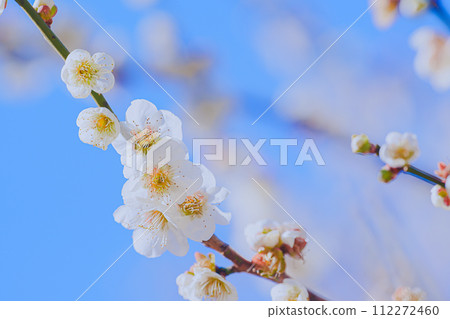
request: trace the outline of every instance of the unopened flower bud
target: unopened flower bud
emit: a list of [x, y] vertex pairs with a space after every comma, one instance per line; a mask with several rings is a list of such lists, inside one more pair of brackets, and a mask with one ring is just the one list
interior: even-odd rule
[[439, 162], [438, 165], [438, 170], [435, 171], [436, 174], [443, 179], [443, 181], [447, 180], [447, 178], [450, 174], [450, 165], [446, 165], [445, 163], [441, 162]]
[[192, 273], [194, 268], [206, 268], [212, 270], [210, 271], [214, 271], [216, 270], [215, 261], [215, 255], [211, 253], [206, 256], [198, 252], [196, 252], [194, 256], [195, 256], [196, 262], [191, 268]]
[[283, 274], [286, 268], [286, 263], [284, 257], [283, 251], [278, 248], [269, 249], [267, 248], [262, 248], [258, 253], [258, 254], [253, 257], [252, 261], [256, 266], [260, 275], [264, 277], [271, 278], [278, 277]]
[[303, 259], [303, 251], [307, 244], [307, 242], [305, 238], [301, 237], [296, 237], [298, 238], [295, 238], [293, 246], [290, 246], [284, 243], [281, 247], [282, 251], [286, 254], [288, 254], [292, 257], [293, 257], [297, 259]]
[[36, 0], [33, 5], [34, 8], [39, 14], [46, 24], [50, 27], [53, 21], [53, 17], [55, 16], [57, 12], [57, 8], [55, 5], [53, 0]]
[[351, 140], [351, 144], [352, 152], [354, 153], [358, 153], [365, 154], [370, 153], [371, 149], [372, 149], [372, 145], [369, 140], [368, 136], [365, 134], [360, 134], [358, 135], [353, 135]]
[[380, 171], [378, 178], [381, 182], [388, 183], [397, 177], [397, 176], [400, 171], [400, 169], [398, 168], [393, 168], [387, 165], [385, 165]]

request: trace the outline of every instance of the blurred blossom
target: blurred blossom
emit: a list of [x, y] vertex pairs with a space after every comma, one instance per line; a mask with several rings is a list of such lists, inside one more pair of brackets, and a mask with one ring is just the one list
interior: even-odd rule
[[7, 0], [0, 0], [0, 15], [1, 15], [6, 7], [7, 3]]
[[122, 0], [123, 2], [129, 6], [134, 9], [142, 9], [149, 6], [156, 4], [159, 1], [157, 0]]
[[255, 39], [256, 47], [264, 62], [269, 69], [277, 72], [288, 73], [296, 72], [303, 67], [303, 61], [310, 56], [312, 45], [308, 31], [302, 24], [298, 18], [288, 14], [279, 14], [276, 18], [272, 18], [261, 26], [257, 32]]
[[434, 206], [439, 208], [443, 208], [447, 210], [450, 210], [450, 199], [447, 186], [446, 189], [439, 185], [435, 185], [431, 190], [431, 201]]
[[419, 76], [423, 78], [429, 79], [433, 87], [437, 90], [446, 90], [450, 88], [450, 42], [449, 37], [439, 34], [426, 26], [416, 31], [412, 36], [410, 41], [412, 46], [417, 52], [414, 64], [415, 69]]
[[387, 28], [391, 26], [395, 21], [398, 14], [399, 13], [404, 16], [409, 17], [413, 17], [423, 12], [428, 8], [429, 4], [429, 0], [378, 0], [376, 3], [375, 0], [369, 0], [369, 4], [375, 3], [372, 8], [374, 23], [380, 28]]
[[168, 13], [158, 12], [144, 18], [140, 23], [138, 29], [138, 34], [140, 38], [142, 54], [145, 58], [145, 63], [151, 67], [154, 68], [168, 76], [184, 78], [190, 78], [194, 77], [209, 67], [211, 62], [208, 57], [192, 53], [186, 54], [182, 51], [182, 46], [177, 27], [172, 17]]
[[426, 295], [424, 291], [423, 292], [420, 288], [400, 287], [393, 293], [392, 299], [395, 301], [421, 301], [425, 300]]
[[413, 134], [407, 133], [402, 134], [397, 132], [390, 132], [386, 137], [386, 143], [381, 146], [379, 153], [380, 159], [391, 167], [394, 168], [399, 168], [409, 164], [413, 161], [420, 155], [420, 151], [418, 145], [417, 137]]
[[397, 16], [398, 11], [398, 7], [400, 0], [379, 0], [375, 2], [376, 0], [369, 0], [369, 5], [375, 3], [372, 8], [373, 18], [374, 22], [378, 27], [383, 28], [387, 28], [391, 26], [394, 22]]
[[271, 296], [273, 301], [309, 301], [309, 294], [307, 290], [303, 285], [296, 281], [292, 279], [285, 279], [283, 282], [274, 286], [271, 291]]

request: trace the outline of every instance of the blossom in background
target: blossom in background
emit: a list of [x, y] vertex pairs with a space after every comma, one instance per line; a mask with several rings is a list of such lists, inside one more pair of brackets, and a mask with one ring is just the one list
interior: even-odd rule
[[406, 133], [402, 134], [397, 132], [392, 132], [387, 135], [386, 140], [386, 144], [382, 145], [379, 152], [380, 159], [391, 167], [394, 168], [399, 168], [409, 164], [410, 163], [419, 156], [420, 152], [417, 139], [415, 135], [410, 133]]
[[444, 188], [439, 185], [435, 185], [431, 190], [431, 200], [432, 204], [436, 207], [443, 208], [447, 210], [450, 210], [450, 199], [449, 195], [448, 188]]
[[106, 150], [109, 144], [119, 135], [120, 125], [118, 120], [112, 112], [106, 108], [102, 107], [97, 107], [93, 108], [88, 108], [79, 113], [76, 123], [79, 128], [79, 134], [80, 140], [86, 143], [100, 148]]
[[210, 239], [215, 231], [215, 224], [226, 225], [230, 222], [231, 214], [223, 212], [216, 206], [222, 202], [227, 196], [229, 191], [222, 187], [217, 187], [215, 177], [204, 165], [200, 166], [202, 173], [202, 184], [200, 189], [190, 188], [182, 198], [174, 205], [169, 209], [168, 214], [187, 237], [195, 241], [204, 241]]
[[275, 285], [271, 290], [271, 296], [273, 301], [309, 301], [309, 294], [307, 290], [303, 285], [292, 279], [285, 279], [282, 283]]
[[380, 28], [387, 28], [391, 26], [394, 22], [397, 16], [398, 12], [398, 7], [400, 0], [379, 0], [374, 4], [375, 0], [369, 0], [369, 4], [372, 5], [373, 3], [372, 11], [373, 19], [375, 24]]
[[369, 0], [369, 4], [373, 5], [372, 10], [373, 14], [373, 18], [375, 25], [382, 29], [390, 27], [395, 21], [399, 13], [404, 16], [409, 17], [414, 17], [424, 12], [429, 6], [429, 0]]
[[279, 229], [280, 225], [274, 221], [268, 220], [262, 220], [256, 223], [250, 224], [245, 228], [245, 236], [248, 244], [254, 251], [258, 251], [261, 247], [272, 248], [280, 244], [280, 238], [281, 234]]
[[57, 12], [57, 8], [53, 0], [36, 0], [33, 5], [34, 9], [38, 12], [41, 17], [45, 22], [48, 26], [51, 26], [53, 17], [55, 16]]
[[393, 293], [392, 298], [395, 301], [421, 301], [425, 300], [426, 295], [424, 291], [423, 292], [420, 288], [400, 287]]
[[90, 53], [81, 49], [76, 49], [70, 53], [61, 72], [61, 78], [66, 84], [69, 91], [74, 98], [85, 98], [89, 96], [92, 90], [98, 93], [105, 93], [113, 88], [115, 81], [114, 75], [112, 73], [114, 66], [113, 58], [105, 53], [96, 53], [91, 57]]
[[[112, 145], [121, 156], [121, 161], [124, 166], [124, 174], [127, 179], [140, 174], [146, 169], [147, 163], [147, 156], [151, 150], [157, 149], [170, 138], [171, 143], [178, 143], [182, 146], [182, 125], [180, 119], [170, 112], [165, 110], [158, 110], [154, 104], [146, 100], [140, 99], [131, 102], [130, 106], [126, 112], [126, 121], [121, 123], [121, 133]], [[130, 163], [130, 157], [136, 156], [135, 161]], [[127, 146], [132, 148], [133, 154], [129, 154], [130, 152]], [[176, 153], [179, 147], [173, 147]], [[177, 155], [175, 153], [172, 157]]]
[[167, 250], [177, 256], [184, 256], [188, 251], [189, 247], [187, 239], [183, 234], [168, 217], [165, 210], [168, 208], [156, 204], [152, 205], [137, 202], [133, 205], [124, 205], [118, 208], [114, 213], [114, 217], [115, 221], [123, 225], [125, 228], [133, 230], [133, 244], [136, 251], [145, 256], [151, 258], [160, 256]]
[[7, 0], [0, 0], [0, 15], [1, 15], [6, 7], [7, 3]]
[[372, 145], [371, 144], [367, 135], [365, 134], [360, 134], [358, 135], [352, 135], [351, 142], [351, 146], [353, 154], [354, 153], [369, 153]]
[[399, 11], [401, 15], [408, 17], [414, 17], [422, 13], [429, 8], [430, 2], [430, 0], [400, 0], [399, 7]]
[[269, 220], [261, 220], [261, 221], [248, 225], [245, 230], [245, 234], [247, 242], [252, 249], [258, 252], [263, 248], [269, 248], [282, 247], [283, 252], [287, 253], [293, 257], [302, 258], [301, 254], [306, 245], [306, 234], [297, 226], [287, 223], [281, 224], [275, 221]]
[[418, 75], [423, 78], [428, 79], [433, 87], [437, 90], [445, 90], [450, 88], [450, 39], [446, 36], [439, 34], [426, 26], [414, 32], [410, 40], [411, 45], [417, 52], [414, 64], [415, 69]]
[[237, 291], [234, 286], [223, 277], [210, 269], [201, 267], [195, 267], [191, 271], [183, 273], [177, 277], [176, 282], [179, 288], [179, 294], [185, 299], [195, 301], [207, 300], [218, 301], [234, 301], [238, 299]]

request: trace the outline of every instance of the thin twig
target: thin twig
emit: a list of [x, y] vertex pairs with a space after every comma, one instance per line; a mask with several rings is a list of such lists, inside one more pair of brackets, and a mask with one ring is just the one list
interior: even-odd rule
[[[246, 273], [255, 275], [263, 278], [268, 279], [274, 282], [279, 283], [283, 282], [285, 278], [290, 278], [288, 275], [284, 274], [275, 278], [271, 278], [263, 277], [259, 274], [259, 270], [258, 266], [254, 264], [250, 261], [246, 259], [239, 254], [226, 243], [224, 242], [215, 235], [214, 235], [208, 240], [202, 242], [205, 246], [214, 250], [218, 252], [228, 259], [233, 263], [233, 267], [227, 268], [217, 267], [216, 270], [218, 273], [225, 277], [233, 273], [245, 272]], [[309, 290], [308, 290], [311, 301], [325, 301], [327, 300], [321, 297]]]
[[[15, 0], [19, 6], [23, 9], [41, 32], [44, 37], [60, 56], [65, 60], [70, 53], [69, 51], [61, 41], [49, 27], [33, 7], [27, 0]], [[112, 109], [102, 94], [99, 94], [93, 91], [92, 90], [91, 95], [96, 103], [100, 107], [104, 107], [110, 110], [114, 114]]]

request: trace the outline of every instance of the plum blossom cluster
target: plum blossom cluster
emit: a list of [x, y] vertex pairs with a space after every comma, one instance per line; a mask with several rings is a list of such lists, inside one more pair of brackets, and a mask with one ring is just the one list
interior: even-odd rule
[[[259, 275], [269, 278], [276, 278], [284, 275], [286, 271], [286, 265], [288, 260], [291, 264], [299, 263], [303, 263], [303, 255], [307, 242], [306, 236], [305, 232], [298, 227], [287, 223], [281, 224], [275, 221], [267, 220], [263, 220], [256, 223], [248, 225], [245, 230], [245, 234], [248, 244], [257, 253], [251, 260], [258, 268]], [[308, 290], [297, 282], [291, 279], [284, 279], [283, 283], [275, 285], [272, 289], [272, 296], [273, 300], [309, 300]]]
[[398, 15], [401, 15], [407, 17], [414, 17], [419, 15], [425, 11], [430, 5], [430, 0], [379, 0], [377, 1], [373, 0], [369, 0], [369, 4], [374, 6], [372, 8], [374, 22], [378, 27], [383, 28], [387, 28], [391, 26], [395, 21]]
[[[18, 3], [29, 15], [48, 41], [65, 60], [61, 73], [61, 78], [74, 98], [85, 98], [91, 95], [99, 106], [81, 110], [76, 122], [81, 141], [104, 150], [111, 144], [120, 156], [124, 176], [127, 180], [122, 189], [123, 204], [113, 214], [114, 220], [133, 232], [133, 246], [138, 253], [150, 258], [161, 256], [166, 250], [178, 256], [184, 256], [189, 250], [188, 239], [199, 242], [219, 252], [234, 263], [230, 268], [216, 267], [214, 255], [195, 254], [196, 262], [188, 271], [178, 276], [176, 281], [180, 295], [189, 300], [237, 300], [236, 288], [225, 277], [234, 272], [245, 272], [268, 278], [278, 283], [271, 292], [273, 300], [322, 300], [299, 283], [289, 278], [285, 272], [287, 259], [303, 262], [303, 252], [307, 243], [305, 234], [298, 227], [266, 221], [249, 226], [246, 232], [247, 239], [256, 253], [251, 262], [242, 257], [214, 235], [216, 224], [228, 225], [232, 214], [223, 212], [218, 206], [228, 196], [228, 190], [217, 185], [214, 175], [203, 165], [194, 165], [189, 159], [187, 148], [183, 142], [182, 124], [180, 119], [167, 110], [160, 110], [151, 102], [141, 99], [132, 101], [126, 112], [125, 121], [120, 122], [102, 94], [111, 90], [115, 82], [113, 71], [115, 64], [111, 56], [105, 53], [92, 54], [80, 48], [69, 52], [50, 28], [57, 9], [53, 0], [37, 0], [33, 7], [26, 1]], [[0, 0], [0, 14], [6, 6], [6, 0]]]
[[[414, 67], [416, 72], [420, 77], [429, 81], [433, 88], [438, 91], [442, 91], [450, 89], [450, 49], [448, 36], [429, 27], [421, 27], [413, 33], [410, 39], [410, 45], [417, 53], [414, 62]], [[377, 0], [379, 1], [371, 0], [368, 2], [373, 3], [372, 11], [375, 25], [384, 29], [390, 27], [395, 21], [398, 15], [409, 17], [415, 17], [429, 11], [435, 13], [437, 17], [443, 21], [446, 26], [450, 26], [450, 16], [444, 8], [440, 0]]]
[[379, 179], [383, 182], [387, 183], [395, 179], [400, 172], [406, 172], [414, 176], [433, 184], [431, 191], [431, 201], [434, 206], [450, 210], [450, 183], [449, 179], [450, 171], [450, 166], [442, 162], [438, 163], [438, 168], [435, 172], [437, 177], [422, 171], [410, 165], [420, 154], [417, 138], [414, 134], [406, 133], [391, 132], [387, 135], [385, 144], [381, 146], [371, 143], [366, 134], [352, 135], [351, 145], [352, 151], [359, 154], [371, 154], [378, 155], [386, 165], [380, 170]]

